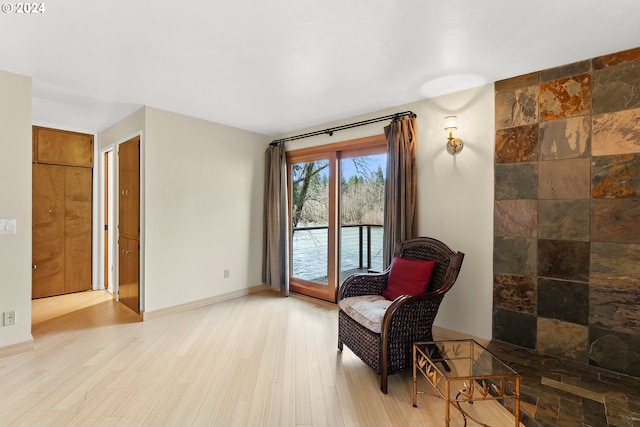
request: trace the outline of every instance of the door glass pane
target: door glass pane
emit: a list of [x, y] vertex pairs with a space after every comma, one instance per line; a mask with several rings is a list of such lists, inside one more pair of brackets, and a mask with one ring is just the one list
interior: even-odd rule
[[351, 274], [370, 271], [382, 271], [382, 244], [384, 209], [385, 176], [387, 155], [384, 153], [371, 155], [341, 159], [340, 204], [341, 209], [340, 216], [341, 220], [340, 243], [340, 284]]
[[292, 164], [292, 227], [293, 232], [292, 243], [292, 276], [298, 278], [324, 285], [328, 284], [329, 186], [329, 160], [319, 160], [317, 161]]

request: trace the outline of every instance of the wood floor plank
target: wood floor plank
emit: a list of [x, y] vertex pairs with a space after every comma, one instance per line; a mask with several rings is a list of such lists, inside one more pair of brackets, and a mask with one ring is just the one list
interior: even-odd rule
[[[444, 401], [432, 396], [420, 395], [417, 409], [411, 403], [412, 380], [410, 371], [392, 375], [389, 380], [389, 394], [379, 392], [379, 377], [347, 348], [342, 352], [337, 352], [337, 314], [335, 305], [295, 295], [286, 299], [273, 291], [268, 291], [142, 322], [137, 315], [114, 301], [104, 292], [89, 292], [34, 301], [34, 351], [0, 358], [0, 426], [291, 426], [442, 426], [444, 419]], [[509, 414], [496, 404], [483, 407], [484, 416], [509, 424]], [[452, 411], [452, 418], [462, 426], [463, 419]], [[469, 427], [478, 425], [468, 421]]]

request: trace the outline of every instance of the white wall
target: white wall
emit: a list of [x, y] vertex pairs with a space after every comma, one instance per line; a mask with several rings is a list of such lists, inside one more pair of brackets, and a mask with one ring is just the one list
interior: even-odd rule
[[[0, 219], [17, 219], [16, 235], [0, 235], [0, 347], [31, 342], [31, 261], [32, 183], [31, 162], [32, 158], [31, 91], [32, 83], [30, 77], [0, 71], [0, 139]], [[16, 310], [16, 325], [2, 327], [1, 312]]]
[[[142, 133], [141, 167], [142, 221], [143, 291], [141, 295], [144, 312], [151, 312], [242, 290], [261, 283], [262, 229], [262, 200], [264, 165], [264, 153], [270, 139], [266, 136], [154, 108], [144, 107], [100, 134], [101, 150], [138, 133]], [[222, 277], [225, 269], [229, 269], [229, 278]]]
[[[145, 165], [145, 293], [145, 311], [152, 311], [244, 289], [261, 283], [264, 154], [270, 139], [266, 136], [153, 108], [146, 107]], [[229, 278], [223, 278], [224, 269], [229, 269]]]
[[[486, 339], [491, 339], [493, 280], [492, 266], [493, 252], [493, 197], [494, 181], [493, 177], [494, 149], [494, 93], [492, 84], [481, 87], [380, 111], [373, 113], [294, 132], [280, 137], [309, 132], [409, 110], [417, 114], [417, 164], [419, 235], [439, 238], [454, 249], [466, 253], [458, 280], [443, 302], [436, 320], [438, 326], [462, 332]], [[383, 133], [388, 121], [337, 132], [333, 136], [323, 135], [286, 143], [287, 150], [339, 142]], [[459, 130], [454, 136], [462, 138], [466, 147], [454, 158], [445, 151], [446, 136], [443, 124], [444, 117], [451, 114], [459, 116]]]
[[112, 126], [104, 130], [99, 133], [98, 143], [99, 151], [116, 144], [143, 132], [145, 128], [145, 114], [146, 108], [144, 107], [131, 114]]

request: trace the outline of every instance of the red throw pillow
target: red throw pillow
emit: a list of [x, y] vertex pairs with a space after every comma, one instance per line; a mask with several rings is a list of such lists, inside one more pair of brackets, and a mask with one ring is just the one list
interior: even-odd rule
[[418, 294], [426, 291], [435, 265], [435, 261], [411, 260], [395, 256], [392, 262], [386, 289], [381, 293], [387, 300], [394, 300], [399, 296], [407, 294]]

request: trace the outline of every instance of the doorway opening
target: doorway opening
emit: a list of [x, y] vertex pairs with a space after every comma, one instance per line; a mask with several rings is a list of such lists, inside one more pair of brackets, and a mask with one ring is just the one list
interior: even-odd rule
[[102, 288], [106, 290], [112, 295], [117, 296], [116, 285], [113, 278], [114, 272], [114, 262], [113, 249], [115, 221], [114, 214], [114, 203], [113, 203], [115, 187], [114, 176], [115, 176], [113, 168], [115, 163], [114, 158], [114, 149], [111, 147], [102, 153], [101, 163], [102, 179], [102, 198], [101, 220], [100, 229], [103, 231], [101, 236], [102, 242], [101, 246], [103, 253], [101, 258], [102, 266], [100, 270], [102, 273], [101, 280]]

